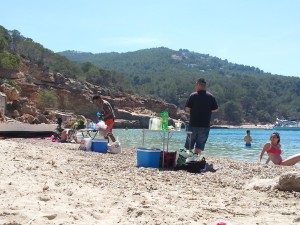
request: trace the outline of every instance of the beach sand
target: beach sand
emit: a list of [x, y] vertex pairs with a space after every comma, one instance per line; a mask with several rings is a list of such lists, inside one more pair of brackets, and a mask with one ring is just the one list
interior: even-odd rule
[[283, 173], [293, 171], [300, 173], [300, 169], [296, 167], [288, 167], [242, 162], [219, 158], [207, 157], [207, 162], [211, 165], [208, 171], [200, 174], [194, 174], [183, 171], [162, 170], [136, 167], [136, 149], [122, 149], [122, 153], [117, 155], [78, 151], [78, 144], [57, 143], [44, 139], [6, 139], [0, 141], [0, 172], [1, 176], [0, 191], [0, 224], [11, 225], [47, 224], [63, 225], [74, 224], [79, 225], [94, 224], [140, 224], [144, 225], [191, 224], [216, 225], [219, 221], [227, 221], [227, 225], [277, 225], [300, 224], [300, 192], [286, 192], [272, 189], [273, 184], [278, 182], [278, 176]]

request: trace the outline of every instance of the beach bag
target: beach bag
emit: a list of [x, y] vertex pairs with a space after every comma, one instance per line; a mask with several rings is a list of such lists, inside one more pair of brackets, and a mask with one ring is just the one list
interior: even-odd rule
[[187, 162], [188, 159], [192, 158], [194, 160], [195, 157], [197, 157], [197, 155], [191, 152], [186, 150], [187, 149], [181, 149], [177, 151], [176, 158], [176, 167], [184, 167], [186, 162]]
[[115, 154], [120, 154], [121, 152], [121, 145], [119, 141], [115, 141], [117, 142], [109, 143], [108, 144], [108, 149], [110, 153]]
[[203, 170], [205, 170], [206, 166], [206, 161], [204, 156], [201, 160], [195, 161], [190, 161], [185, 163], [185, 167], [187, 171], [188, 172], [195, 173], [199, 173]]
[[92, 138], [83, 138], [85, 139], [81, 140], [79, 148], [79, 150], [90, 151], [92, 150]]
[[107, 128], [107, 126], [104, 121], [103, 122], [102, 120], [98, 122], [95, 127], [96, 127], [97, 130], [106, 130]]

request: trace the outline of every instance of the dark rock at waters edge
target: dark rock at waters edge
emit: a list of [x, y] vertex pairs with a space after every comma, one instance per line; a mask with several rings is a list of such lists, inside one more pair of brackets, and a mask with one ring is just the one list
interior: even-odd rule
[[229, 129], [229, 127], [225, 126], [212, 125], [210, 128], [213, 129]]

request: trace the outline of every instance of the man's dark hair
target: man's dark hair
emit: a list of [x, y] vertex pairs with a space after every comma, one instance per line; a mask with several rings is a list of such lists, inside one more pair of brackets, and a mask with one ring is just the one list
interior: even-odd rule
[[199, 84], [206, 85], [206, 82], [204, 78], [201, 78], [197, 80], [198, 85]]
[[98, 99], [102, 99], [100, 95], [97, 95], [93, 96], [92, 101], [93, 99], [93, 101]]
[[[278, 139], [277, 144], [281, 143], [280, 142], [280, 134], [277, 132], [273, 132], [272, 134], [274, 134], [277, 138]], [[273, 135], [271, 135], [271, 136], [272, 136]]]

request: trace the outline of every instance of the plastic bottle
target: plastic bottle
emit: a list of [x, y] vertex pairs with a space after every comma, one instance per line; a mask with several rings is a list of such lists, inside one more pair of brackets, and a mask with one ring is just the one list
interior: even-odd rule
[[161, 124], [161, 120], [160, 118], [152, 117], [151, 119], [150, 117], [149, 124], [149, 130], [160, 130], [162, 129]]
[[153, 118], [150, 118], [149, 121], [149, 130], [153, 130], [153, 127], [152, 129], [153, 125]]
[[161, 125], [162, 127], [161, 123], [161, 119], [159, 118], [155, 118], [154, 122], [155, 126], [155, 130], [161, 130]]
[[168, 130], [168, 118], [169, 116], [167, 111], [163, 111], [162, 113], [161, 111], [160, 118], [161, 116], [162, 126], [162, 130]]

